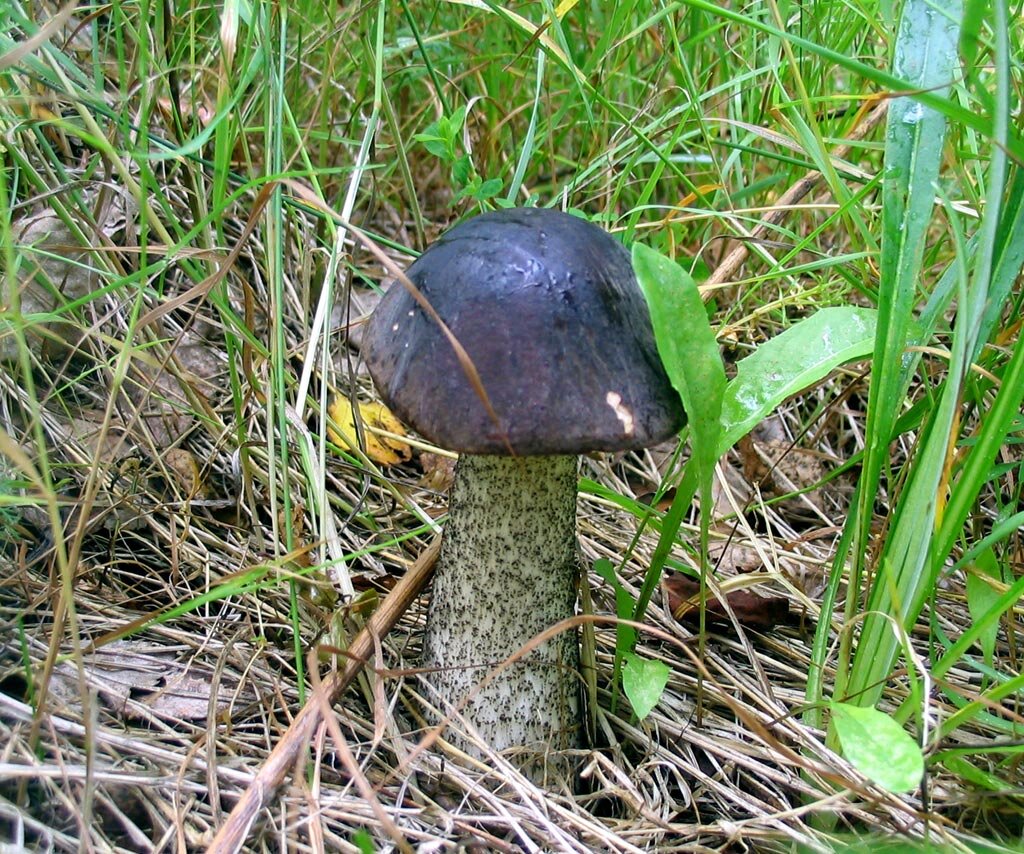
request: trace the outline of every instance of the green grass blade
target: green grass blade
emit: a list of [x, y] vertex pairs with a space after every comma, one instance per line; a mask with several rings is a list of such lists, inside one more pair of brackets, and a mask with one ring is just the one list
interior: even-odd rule
[[[925, 87], [916, 82], [916, 70], [900, 63], [889, 73], [820, 44], [785, 31], [752, 17], [706, 0], [687, 0], [682, 5], [699, 8], [712, 14], [786, 40], [805, 51], [853, 73], [891, 92], [913, 91], [913, 101], [944, 116], [960, 126], [974, 130], [988, 138], [994, 136], [994, 127], [991, 117], [977, 112], [947, 97], [948, 88], [940, 81], [931, 87]], [[940, 8], [937, 4], [915, 0], [904, 7], [904, 17], [911, 6], [915, 7], [915, 12], [932, 18], [932, 22], [940, 27], [960, 21], [960, 2], [952, 2]], [[1007, 150], [1015, 159], [1024, 162], [1024, 143], [1019, 134], [1011, 132], [1007, 139]], [[955, 53], [956, 37], [954, 33], [953, 48]]]
[[[907, 485], [894, 512], [891, 529], [879, 559], [883, 569], [872, 590], [848, 688], [861, 704], [874, 704], [880, 696], [898, 651], [891, 630], [884, 624], [888, 615], [896, 618], [906, 630], [916, 621], [956, 541], [982, 487], [988, 482], [995, 455], [1016, 422], [1024, 391], [1024, 348], [1018, 341], [1004, 369], [999, 393], [973, 436], [967, 463], [946, 483], [946, 466], [958, 437], [957, 409], [970, 381], [969, 369], [973, 357], [983, 342], [978, 338], [984, 316], [1001, 313], [1008, 290], [1004, 277], [1019, 272], [1008, 267], [1017, 256], [1019, 238], [1006, 228], [1017, 221], [1019, 210], [1015, 203], [1003, 207], [1008, 181], [1008, 165], [1003, 142], [1008, 132], [1010, 82], [1005, 8], [995, 9], [997, 88], [995, 126], [997, 134], [986, 191], [986, 201], [977, 239], [977, 252], [969, 256], [964, 238], [958, 237], [962, 274], [949, 370], [939, 392], [939, 405], [919, 440], [919, 451], [912, 463]], [[955, 235], [959, 231], [957, 217], [948, 213]], [[949, 504], [943, 508], [940, 500], [948, 488]], [[970, 256], [970, 271], [963, 268]], [[1018, 201], [1011, 191], [1011, 202]]]
[[1019, 417], [1024, 399], [1024, 341], [1018, 337], [1012, 356], [1003, 373], [999, 391], [982, 421], [982, 426], [953, 490], [934, 539], [933, 552], [934, 571], [938, 571], [962, 530], [979, 492], [987, 481], [996, 456]]
[[1024, 263], [1024, 173], [1018, 165], [1014, 170], [1011, 188], [1003, 207], [1003, 215], [997, 232], [994, 269], [992, 275], [991, 296], [979, 329], [979, 346], [990, 339], [992, 332], [1000, 320], [1002, 310]]
[[[868, 406], [865, 455], [859, 491], [860, 503], [850, 523], [860, 524], [853, 544], [854, 562], [851, 591], [859, 590], [869, 534], [872, 504], [877, 494], [896, 419], [902, 408], [904, 393], [901, 365], [910, 335], [925, 244], [942, 156], [946, 120], [942, 115], [910, 97], [893, 99], [887, 121], [883, 190], [881, 275], [878, 304], [878, 326]], [[894, 73], [919, 89], [946, 94], [957, 64], [958, 27], [954, 18], [936, 14], [929, 0], [912, 0], [905, 5], [895, 50]], [[836, 694], [843, 696], [849, 651], [850, 635], [845, 633], [837, 673]], [[847, 597], [846, 620], [851, 621], [859, 604], [856, 594]], [[896, 638], [887, 633], [886, 647], [895, 656]], [[949, 15], [959, 16], [959, 7], [949, 9]]]
[[[850, 668], [850, 678], [844, 692], [852, 701], [867, 706], [876, 705], [901, 646], [901, 638], [891, 622], [906, 630], [915, 622], [925, 598], [936, 581], [926, 569], [929, 546], [938, 510], [938, 499], [949, 443], [953, 441], [960, 386], [967, 368], [966, 357], [969, 347], [967, 331], [958, 323], [948, 375], [939, 395], [939, 402], [922, 432], [917, 453], [910, 463], [907, 482], [892, 513], [891, 529], [880, 554], [873, 584], [870, 590], [862, 630]], [[961, 263], [960, 306], [968, 302], [967, 274]]]
[[509, 204], [515, 204], [518, 199], [527, 168], [534, 154], [534, 147], [536, 139], [538, 118], [545, 75], [545, 60], [546, 54], [542, 51], [537, 51], [537, 64], [535, 88], [530, 120], [515, 171], [511, 180], [506, 199]]

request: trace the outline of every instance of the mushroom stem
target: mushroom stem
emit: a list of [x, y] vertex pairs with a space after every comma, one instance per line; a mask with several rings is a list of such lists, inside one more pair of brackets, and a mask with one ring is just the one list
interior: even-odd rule
[[[440, 712], [456, 710], [494, 668], [535, 636], [576, 612], [578, 562], [575, 526], [578, 461], [577, 456], [513, 457], [463, 454], [459, 461], [428, 614], [423, 658]], [[538, 753], [579, 744], [579, 652], [576, 632], [565, 630], [501, 672], [461, 708], [461, 713], [492, 748], [499, 751], [516, 745]], [[452, 727], [445, 734], [463, 749], [473, 749]]]

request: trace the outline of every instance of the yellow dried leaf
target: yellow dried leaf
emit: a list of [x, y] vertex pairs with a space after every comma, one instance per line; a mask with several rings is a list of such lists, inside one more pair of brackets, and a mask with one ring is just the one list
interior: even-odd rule
[[[409, 444], [372, 432], [378, 430], [405, 436], [405, 429], [393, 414], [381, 403], [369, 403], [359, 402], [358, 406], [360, 419], [364, 427], [365, 451], [370, 460], [382, 465], [394, 465], [409, 459], [411, 455]], [[328, 412], [336, 428], [328, 427], [328, 437], [336, 444], [353, 448], [359, 447], [354, 413], [348, 398], [339, 395], [329, 406]]]

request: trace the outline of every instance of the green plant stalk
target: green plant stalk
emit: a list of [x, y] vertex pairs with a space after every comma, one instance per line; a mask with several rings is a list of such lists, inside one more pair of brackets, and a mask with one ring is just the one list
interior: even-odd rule
[[[805, 695], [807, 707], [802, 718], [808, 726], [821, 730], [825, 724], [824, 706], [826, 662], [831, 641], [832, 625], [831, 615], [835, 612], [839, 591], [845, 577], [846, 561], [857, 525], [855, 516], [842, 529], [842, 533], [836, 547], [819, 610], [819, 617], [812, 645]], [[856, 507], [860, 487], [858, 484], [851, 499], [851, 509]]]
[[401, 0], [404, 17], [416, 42], [419, 53], [433, 85], [433, 89], [439, 100], [444, 115], [449, 115], [451, 111], [449, 104], [445, 96], [443, 87], [433, 63], [426, 49], [417, 25], [411, 13], [407, 0]]
[[[957, 325], [948, 374], [941, 388], [938, 406], [919, 438], [917, 452], [910, 462], [907, 482], [893, 511], [890, 531], [879, 555], [876, 575], [870, 591], [860, 637], [850, 667], [849, 683], [845, 686], [845, 695], [859, 705], [875, 705], [880, 698], [901, 643], [889, 623], [890, 618], [904, 631], [909, 631], [936, 579], [926, 568], [929, 548], [936, 517], [938, 496], [949, 447], [955, 440], [956, 417], [970, 342], [965, 323]], [[965, 269], [961, 268], [960, 297], [961, 317], [971, 302]], [[959, 245], [965, 250], [965, 242], [960, 234]]]
[[661, 531], [639, 594], [633, 616], [634, 621], [641, 622], [660, 579], [676, 539], [683, 520], [698, 490], [699, 482], [696, 466], [687, 463], [672, 502], [662, 521]]
[[395, 154], [406, 191], [406, 200], [411, 211], [416, 235], [416, 244], [419, 249], [425, 248], [426, 240], [426, 232], [423, 211], [420, 203], [418, 190], [412, 172], [401, 129], [401, 125], [388, 90], [385, 86], [381, 91], [382, 98], [381, 105], [386, 124], [395, 140]]
[[[572, 83], [586, 114], [587, 121], [591, 127], [596, 123], [594, 114], [587, 96], [590, 82], [585, 82], [583, 76], [573, 60], [573, 52], [570, 47], [570, 40], [566, 35], [561, 19], [557, 14], [551, 0], [542, 0], [542, 4], [549, 27], [549, 31], [554, 34], [554, 39], [566, 60], [562, 64], [570, 74]], [[494, 11], [503, 16], [506, 9], [490, 0], [484, 0]], [[540, 44], [545, 44], [541, 38]]]

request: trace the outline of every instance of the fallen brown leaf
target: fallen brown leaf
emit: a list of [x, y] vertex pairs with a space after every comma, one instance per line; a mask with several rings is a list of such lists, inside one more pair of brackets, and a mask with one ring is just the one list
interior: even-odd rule
[[[726, 594], [727, 604], [742, 625], [763, 629], [767, 629], [787, 620], [789, 613], [788, 600], [784, 597], [763, 597], [746, 590], [738, 590]], [[678, 620], [690, 625], [699, 625], [699, 606], [700, 586], [698, 582], [684, 575], [678, 574], [664, 577], [662, 582], [672, 614]], [[709, 596], [706, 602], [706, 623], [718, 625], [729, 625], [731, 621], [725, 608], [718, 598]]]

